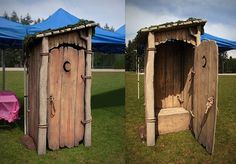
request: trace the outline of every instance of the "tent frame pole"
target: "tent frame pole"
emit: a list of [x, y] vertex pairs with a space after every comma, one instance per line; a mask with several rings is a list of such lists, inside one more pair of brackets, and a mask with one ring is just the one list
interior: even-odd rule
[[140, 99], [140, 82], [139, 84], [140, 78], [139, 65], [139, 57], [137, 57], [137, 83], [138, 95], [138, 99]]
[[25, 60], [24, 67], [24, 134], [27, 135], [28, 135], [28, 72], [26, 62]]
[[2, 49], [1, 58], [2, 64], [1, 62], [2, 68], [2, 79], [3, 81], [2, 86], [2, 90], [5, 90], [5, 60], [4, 53], [4, 49]]

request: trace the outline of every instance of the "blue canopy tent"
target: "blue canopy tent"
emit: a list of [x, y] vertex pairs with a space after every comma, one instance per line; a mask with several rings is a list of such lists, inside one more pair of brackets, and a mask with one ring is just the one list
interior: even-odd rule
[[115, 31], [115, 32], [120, 34], [125, 37], [125, 25], [122, 26]]
[[80, 19], [72, 15], [66, 11], [61, 8], [55, 12], [55, 13], [50, 16], [44, 21], [40, 23], [34, 25], [28, 26], [28, 34], [34, 34], [38, 32], [41, 32], [45, 30], [51, 29], [51, 30], [59, 28], [78, 23], [80, 20]]
[[[108, 53], [123, 53], [125, 48], [125, 39], [119, 34], [118, 33], [106, 30], [99, 27], [95, 27], [95, 33], [92, 39], [92, 43], [93, 51], [96, 51]], [[72, 15], [66, 11], [61, 8], [55, 12], [55, 13], [50, 16], [44, 21], [42, 22], [28, 27], [28, 34], [32, 34], [46, 30], [53, 29], [61, 28], [62, 27], [75, 24], [79, 22], [81, 20], [80, 19]]]
[[93, 51], [97, 52], [112, 53], [124, 53], [125, 47], [125, 38], [121, 35], [118, 33], [110, 31], [97, 27], [95, 29], [95, 34], [92, 39], [92, 45]]
[[22, 41], [24, 38], [26, 34], [26, 26], [22, 25], [22, 24], [10, 21], [4, 18], [0, 17], [0, 39], [1, 57], [1, 64], [3, 72], [2, 73], [3, 84], [2, 85], [2, 90], [5, 90], [5, 70], [4, 53], [4, 49], [9, 47], [16, 48], [21, 48], [22, 46]]
[[[44, 21], [40, 23], [33, 25], [28, 26], [20, 24], [20, 23], [13, 22], [6, 19], [0, 17], [0, 48], [5, 48], [9, 47], [14, 48], [22, 48], [22, 40], [23, 42], [25, 36], [46, 30], [60, 28], [65, 26], [72, 25], [77, 23], [81, 20], [80, 19], [72, 15], [66, 11], [61, 8], [55, 12], [55, 13], [50, 16]], [[95, 34], [92, 39], [93, 52], [94, 51], [96, 51], [108, 53], [124, 53], [125, 45], [125, 39], [119, 34], [115, 32], [113, 32], [97, 27], [95, 29]], [[4, 66], [4, 62], [3, 55], [4, 57], [3, 49], [2, 52], [2, 66]]]
[[236, 41], [232, 41], [225, 39], [214, 36], [207, 33], [203, 33], [205, 34], [201, 35], [201, 40], [212, 40], [216, 41], [217, 44], [219, 49], [219, 52], [230, 51], [228, 50], [236, 49]]
[[4, 18], [0, 17], [0, 48], [5, 48], [9, 47], [20, 48], [22, 47], [22, 41], [24, 38], [26, 34], [26, 26], [23, 25], [19, 23], [13, 22]]

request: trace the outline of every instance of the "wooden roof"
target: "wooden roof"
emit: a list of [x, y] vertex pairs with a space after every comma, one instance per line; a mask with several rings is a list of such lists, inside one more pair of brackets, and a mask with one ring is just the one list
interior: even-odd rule
[[52, 35], [59, 34], [71, 31], [73, 31], [86, 28], [93, 27], [97, 26], [97, 24], [95, 23], [81, 24], [80, 23], [73, 25], [64, 27], [62, 28], [57, 29], [53, 30], [48, 30], [40, 32], [36, 34], [35, 35], [36, 38], [39, 38]]
[[202, 34], [203, 32], [203, 27], [207, 21], [205, 20], [194, 18], [190, 18], [184, 21], [179, 21], [181, 20], [174, 22], [170, 22], [158, 25], [151, 25], [153, 26], [143, 28], [139, 30], [139, 32], [144, 33], [154, 31], [160, 32], [161, 31], [167, 31], [179, 29], [184, 28], [196, 26], [202, 26]]

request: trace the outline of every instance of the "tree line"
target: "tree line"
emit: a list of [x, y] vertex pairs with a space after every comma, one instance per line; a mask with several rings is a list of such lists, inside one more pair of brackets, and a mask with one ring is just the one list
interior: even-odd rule
[[[34, 20], [32, 18], [30, 14], [28, 13], [24, 16], [18, 16], [18, 14], [14, 10], [9, 14], [5, 11], [3, 15], [2, 16], [3, 18], [16, 22], [26, 25], [30, 25], [39, 23], [44, 21], [44, 19], [42, 18], [38, 18]], [[107, 30], [115, 32], [115, 28], [112, 26], [108, 25], [108, 23], [104, 23], [106, 24], [103, 26], [101, 26], [98, 22], [98, 27], [100, 27]]]
[[[140, 47], [138, 42], [139, 42], [138, 36], [137, 38], [136, 36], [133, 40], [129, 40], [126, 48], [125, 59], [125, 70], [128, 71], [136, 71], [137, 69], [137, 64], [139, 64], [139, 68], [141, 72], [144, 70], [144, 57], [145, 55], [144, 48]], [[138, 61], [139, 58], [139, 63], [137, 63]]]
[[20, 23], [26, 25], [36, 24], [41, 22], [45, 20], [42, 18], [38, 18], [35, 20], [34, 21], [29, 13], [28, 13], [24, 16], [20, 15], [22, 16], [17, 16], [19, 15], [15, 12], [17, 11], [12, 11], [11, 14], [9, 14], [5, 11], [2, 17], [9, 20]]

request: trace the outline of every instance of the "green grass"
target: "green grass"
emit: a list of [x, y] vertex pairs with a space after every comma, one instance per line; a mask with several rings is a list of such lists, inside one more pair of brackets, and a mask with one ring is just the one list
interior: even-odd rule
[[[23, 134], [23, 129], [22, 125], [23, 117], [23, 104], [21, 106], [21, 119], [10, 128], [0, 128], [0, 163], [83, 163], [167, 163], [236, 163], [236, 76], [219, 76], [219, 100], [218, 104], [219, 110], [217, 120], [216, 136], [215, 151], [213, 156], [209, 155], [202, 146], [198, 144], [190, 132], [186, 131], [173, 134], [169, 134], [158, 137], [154, 147], [148, 147], [140, 141], [138, 134], [138, 127], [144, 124], [143, 91], [143, 78], [141, 75], [141, 98], [139, 102], [137, 99], [137, 92], [136, 75], [133, 73], [126, 73], [126, 79], [123, 73], [94, 73], [92, 84], [92, 113], [93, 117], [92, 132], [92, 147], [86, 149], [83, 144], [71, 149], [66, 148], [55, 151], [47, 150], [47, 154], [39, 157], [36, 152], [28, 150], [20, 143], [20, 139]], [[6, 88], [15, 92], [19, 97], [21, 104], [23, 103], [23, 72], [7, 72], [6, 79], [7, 79]], [[124, 96], [126, 96], [125, 100], [126, 114], [124, 111]], [[126, 90], [123, 88], [126, 84]]]
[[21, 119], [15, 124], [13, 124], [11, 128], [0, 128], [0, 163], [72, 163], [124, 163], [125, 138], [124, 123], [125, 116], [124, 109], [125, 83], [124, 77], [125, 77], [124, 73], [93, 73], [92, 90], [92, 114], [93, 118], [92, 129], [92, 147], [86, 149], [82, 143], [77, 147], [69, 149], [67, 148], [61, 149], [57, 151], [53, 151], [47, 150], [46, 155], [38, 156], [36, 152], [28, 150], [21, 144], [20, 139], [23, 134], [23, 128], [22, 124], [23, 120], [23, 72], [7, 72], [6, 77], [6, 87], [7, 89], [15, 92], [19, 98], [21, 103]]
[[215, 150], [214, 155], [209, 155], [203, 147], [199, 144], [197, 142], [189, 131], [187, 131], [159, 136], [156, 141], [156, 145], [153, 147], [147, 147], [139, 138], [138, 131], [138, 127], [144, 124], [144, 120], [143, 93], [143, 76], [141, 76], [141, 98], [139, 102], [137, 99], [137, 78], [135, 73], [126, 73], [126, 99], [125, 103], [126, 113], [126, 120], [125, 124], [126, 128], [126, 162], [129, 163], [195, 163], [236, 163], [236, 76], [219, 76], [219, 97], [218, 106], [219, 110], [218, 112], [216, 132]]

